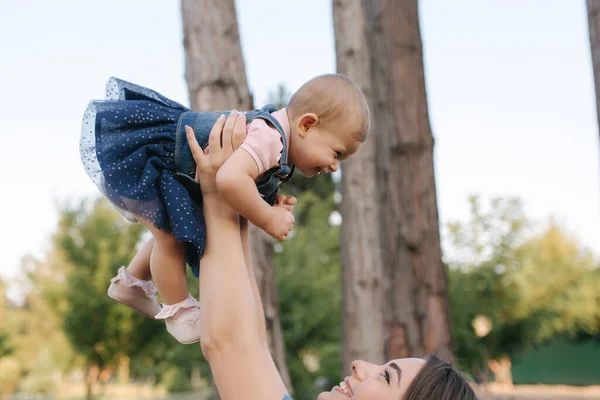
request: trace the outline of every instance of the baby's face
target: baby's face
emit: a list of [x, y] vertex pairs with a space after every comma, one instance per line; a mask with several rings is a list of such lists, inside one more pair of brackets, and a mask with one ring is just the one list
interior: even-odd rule
[[321, 128], [317, 126], [312, 128], [305, 133], [304, 137], [296, 137], [290, 145], [290, 156], [297, 169], [306, 177], [311, 177], [323, 173], [334, 172], [338, 170], [340, 161], [348, 158], [357, 151], [361, 143], [350, 131], [341, 126], [339, 131], [334, 132]]

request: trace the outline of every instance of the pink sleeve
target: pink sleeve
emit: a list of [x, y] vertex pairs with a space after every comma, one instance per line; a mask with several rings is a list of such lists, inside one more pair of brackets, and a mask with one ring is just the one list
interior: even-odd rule
[[257, 118], [248, 125], [246, 138], [240, 147], [247, 151], [251, 155], [258, 167], [259, 171], [259, 175], [273, 167], [278, 165], [283, 147], [281, 140], [281, 136], [277, 130], [271, 127], [262, 119]]

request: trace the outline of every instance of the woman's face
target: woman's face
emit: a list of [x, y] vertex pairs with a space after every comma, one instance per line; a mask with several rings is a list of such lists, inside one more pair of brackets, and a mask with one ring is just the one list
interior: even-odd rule
[[361, 361], [354, 361], [352, 364], [352, 374], [329, 392], [323, 392], [318, 396], [318, 400], [344, 400], [348, 398], [359, 400], [398, 400], [402, 399], [408, 388], [413, 380], [425, 363], [424, 359], [416, 358], [395, 359], [383, 365], [377, 365]]

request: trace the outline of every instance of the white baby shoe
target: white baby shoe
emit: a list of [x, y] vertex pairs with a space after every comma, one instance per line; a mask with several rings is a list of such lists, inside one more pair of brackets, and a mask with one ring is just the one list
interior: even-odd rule
[[160, 319], [164, 319], [169, 333], [182, 344], [190, 344], [200, 342], [200, 311], [198, 301], [190, 295], [186, 299], [178, 303], [170, 305], [163, 305], [162, 310], [153, 318]]
[[161, 306], [155, 297], [157, 290], [153, 282], [139, 279], [126, 272], [125, 267], [121, 267], [117, 275], [111, 279], [111, 283], [108, 289], [108, 296], [147, 317], [154, 319], [156, 315], [161, 312]]

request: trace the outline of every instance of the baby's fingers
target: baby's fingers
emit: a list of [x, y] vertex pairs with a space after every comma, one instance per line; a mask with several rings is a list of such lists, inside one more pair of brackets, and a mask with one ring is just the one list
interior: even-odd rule
[[292, 206], [297, 204], [297, 198], [294, 196], [286, 196], [285, 199], [285, 204], [290, 205]]

